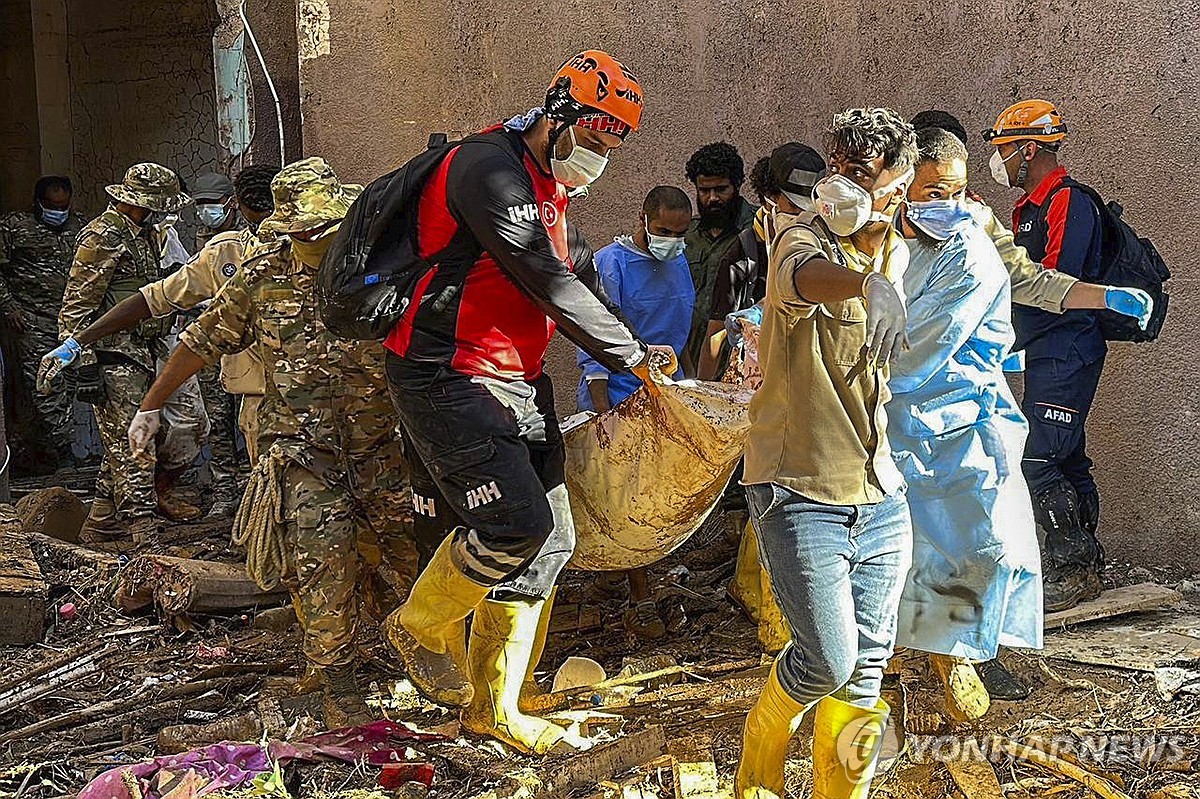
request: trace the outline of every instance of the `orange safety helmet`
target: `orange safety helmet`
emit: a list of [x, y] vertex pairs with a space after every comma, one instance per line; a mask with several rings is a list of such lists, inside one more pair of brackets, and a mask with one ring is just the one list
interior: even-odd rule
[[1004, 110], [998, 117], [993, 128], [983, 132], [983, 139], [990, 144], [998, 145], [1019, 141], [1060, 142], [1066, 138], [1067, 127], [1060, 114], [1052, 103], [1038, 98], [1019, 102]]
[[600, 50], [587, 50], [574, 56], [563, 64], [556, 73], [547, 92], [545, 111], [548, 117], [617, 135], [623, 139], [630, 133], [638, 129], [644, 103], [643, 91], [638, 81], [626, 67], [610, 55]]

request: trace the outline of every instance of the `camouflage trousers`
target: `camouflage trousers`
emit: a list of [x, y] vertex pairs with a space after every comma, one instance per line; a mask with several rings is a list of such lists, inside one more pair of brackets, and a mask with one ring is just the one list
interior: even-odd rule
[[12, 379], [12, 421], [8, 431], [11, 438], [15, 439], [14, 456], [22, 463], [46, 459], [63, 458], [71, 454], [74, 437], [74, 398], [73, 371], [67, 370], [59, 390], [45, 396], [35, 386], [42, 356], [59, 345], [56, 324], [49, 326], [34, 324], [21, 334], [10, 333], [5, 336], [5, 356], [10, 359], [9, 366]]
[[237, 477], [241, 466], [236, 439], [235, 398], [224, 390], [220, 380], [218, 367], [210, 366], [200, 372], [198, 378], [204, 405], [210, 424], [209, 444], [211, 457], [209, 464], [213, 480], [213, 489], [217, 499], [234, 499], [240, 494]]
[[150, 458], [143, 462], [134, 457], [128, 442], [128, 429], [155, 377], [147, 370], [133, 363], [105, 364], [102, 368], [107, 399], [104, 404], [93, 406], [104, 453], [96, 488], [97, 497], [112, 499], [119, 517], [128, 518], [153, 514], [157, 507], [155, 471], [176, 471], [189, 467], [199, 455], [208, 432], [208, 425], [197, 381], [193, 377], [171, 396], [162, 410], [162, 423], [159, 433], [150, 445]]
[[293, 551], [295, 571], [286, 581], [304, 632], [303, 653], [309, 662], [319, 668], [349, 664], [355, 659], [355, 642], [362, 610], [380, 620], [405, 598], [416, 576], [417, 556], [410, 525], [401, 522], [401, 510], [411, 503], [411, 496], [402, 484], [365, 491], [330, 484], [304, 466], [289, 461], [283, 480], [283, 498], [286, 538]]

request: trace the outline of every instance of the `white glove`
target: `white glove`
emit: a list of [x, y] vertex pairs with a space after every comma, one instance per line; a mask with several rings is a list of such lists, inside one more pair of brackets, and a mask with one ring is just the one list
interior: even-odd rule
[[906, 325], [907, 319], [904, 301], [892, 283], [880, 273], [872, 272], [864, 280], [862, 293], [867, 305], [867, 363], [885, 365], [898, 349], [907, 348]]
[[160, 428], [161, 422], [160, 410], [138, 410], [129, 427], [128, 434], [129, 445], [135, 458], [142, 459], [149, 445]]

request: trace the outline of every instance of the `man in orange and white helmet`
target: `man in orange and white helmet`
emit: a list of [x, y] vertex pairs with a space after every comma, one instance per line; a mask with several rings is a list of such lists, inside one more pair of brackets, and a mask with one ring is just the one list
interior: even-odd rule
[[[556, 579], [574, 549], [574, 532], [564, 480], [565, 454], [543, 356], [556, 328], [609, 371], [632, 371], [647, 381], [649, 362], [661, 359], [666, 374], [678, 368], [671, 348], [643, 345], [614, 314], [592, 272], [592, 285], [575, 275], [567, 240], [568, 191], [586, 186], [601, 176], [609, 157], [641, 123], [643, 90], [628, 69], [603, 51], [581, 52], [559, 67], [542, 106], [471, 137], [452, 148], [421, 189], [416, 230], [418, 254], [432, 266], [417, 284], [410, 306], [386, 340], [389, 384], [410, 453], [417, 536], [433, 554], [405, 604], [386, 621], [386, 633], [416, 687], [435, 701], [463, 705], [464, 728], [495, 737], [523, 751], [541, 753], [584, 745], [559, 726], [521, 712], [519, 702], [544, 647]], [[467, 617], [473, 613], [468, 651], [463, 651]]]
[[[1096, 311], [1081, 310], [1059, 315], [1032, 307], [1014, 304], [1015, 350], [1026, 352], [1025, 392], [1022, 408], [1031, 425], [1022, 464], [1032, 495], [1036, 518], [1046, 535], [1043, 557], [1046, 611], [1059, 611], [1099, 595], [1102, 588], [1099, 573], [1103, 567], [1103, 551], [1097, 539], [1099, 499], [1085, 447], [1085, 423], [1098, 386], [1107, 349]], [[1024, 190], [1013, 211], [1014, 241], [1045, 267], [1090, 283], [1101, 283], [1102, 225], [1096, 204], [1058, 161], [1058, 152], [1067, 137], [1067, 126], [1055, 106], [1046, 100], [1019, 101], [1002, 112], [983, 138], [997, 148], [990, 163], [993, 177], [1000, 185]], [[1110, 302], [1130, 304], [1137, 300], [1112, 288], [1105, 293], [1107, 306], [1123, 313], [1132, 313]]]

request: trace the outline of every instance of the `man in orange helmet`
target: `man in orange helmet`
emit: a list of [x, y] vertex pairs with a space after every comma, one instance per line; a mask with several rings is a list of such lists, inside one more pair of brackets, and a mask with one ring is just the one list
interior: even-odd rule
[[[1022, 409], [1031, 424], [1022, 466], [1033, 497], [1036, 517], [1046, 536], [1044, 554], [1045, 610], [1061, 611], [1100, 594], [1103, 551], [1097, 539], [1099, 499], [1085, 447], [1085, 422], [1097, 389], [1107, 349], [1096, 312], [1082, 310], [1060, 315], [1033, 307], [1014, 305], [1013, 320], [1017, 338], [1014, 351], [1024, 350], [1027, 364]], [[1057, 159], [1068, 129], [1053, 103], [1036, 99], [1015, 103], [999, 115], [993, 128], [984, 132], [984, 139], [997, 148], [991, 159], [992, 176], [1000, 185], [1024, 190], [1012, 213], [1016, 244], [1025, 248], [1034, 262], [1090, 283], [1100, 282], [1102, 233], [1099, 212], [1092, 198], [1075, 184]], [[1110, 291], [1114, 301], [1123, 299]]]
[[[602, 51], [586, 51], [567, 60], [555, 75], [542, 106], [467, 139], [449, 151], [421, 189], [416, 231], [418, 253], [432, 266], [418, 282], [408, 309], [386, 340], [389, 384], [410, 452], [417, 530], [448, 530], [402, 607], [387, 620], [386, 631], [417, 688], [436, 701], [463, 705], [463, 727], [495, 737], [522, 751], [540, 753], [585, 745], [562, 728], [520, 711], [544, 644], [556, 579], [574, 549], [574, 531], [564, 481], [565, 455], [543, 356], [556, 327], [609, 371], [633, 371], [646, 381], [650, 359], [662, 360], [666, 374], [678, 368], [672, 349], [642, 344], [613, 313], [598, 285], [587, 285], [573, 273], [565, 218], [570, 190], [583, 188], [601, 176], [609, 157], [639, 125], [643, 102], [642, 87], [624, 66]], [[474, 613], [468, 650], [464, 652], [465, 619]]]

